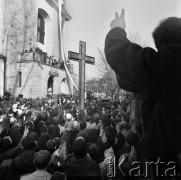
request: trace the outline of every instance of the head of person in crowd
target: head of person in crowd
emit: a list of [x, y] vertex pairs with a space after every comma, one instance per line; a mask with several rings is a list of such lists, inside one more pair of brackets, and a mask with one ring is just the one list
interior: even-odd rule
[[87, 141], [85, 142], [90, 143], [96, 143], [97, 142], [99, 137], [100, 131], [96, 129], [87, 129], [86, 131], [87, 137]]
[[129, 130], [125, 137], [126, 142], [131, 146], [135, 146], [139, 143], [139, 139], [138, 134], [134, 132], [131, 130]]
[[12, 128], [15, 128], [20, 129], [20, 125], [18, 123], [14, 123], [16, 124], [13, 124]]
[[111, 128], [106, 127], [105, 129], [104, 127], [103, 135], [102, 136], [102, 140], [103, 144], [106, 144], [111, 147], [115, 142], [115, 138], [111, 131]]
[[77, 137], [74, 142], [72, 147], [72, 151], [75, 157], [78, 158], [82, 158], [86, 156], [87, 154], [87, 148], [86, 143], [83, 137]]
[[32, 121], [27, 121], [25, 124], [26, 129], [28, 127], [29, 127], [29, 131], [33, 131], [34, 127], [34, 122]]
[[120, 131], [127, 130], [128, 129], [128, 125], [127, 122], [123, 121], [119, 123], [119, 129]]
[[51, 124], [52, 125], [51, 121], [49, 120], [48, 119], [45, 123], [45, 124], [48, 128]]
[[4, 152], [12, 148], [12, 140], [10, 136], [7, 136], [3, 138], [2, 141], [2, 145], [1, 143], [2, 149], [3, 153]]
[[90, 122], [90, 115], [85, 115], [85, 122]]
[[88, 147], [88, 151], [89, 155], [90, 156], [92, 160], [96, 161], [98, 163], [102, 162], [102, 160], [100, 152], [100, 148], [97, 144], [93, 143], [94, 144], [90, 144]]
[[45, 125], [45, 122], [44, 121], [40, 121], [38, 125], [40, 129], [43, 125]]
[[123, 134], [120, 132], [118, 133], [117, 134], [115, 139], [115, 143], [119, 148], [120, 149], [124, 146], [125, 142], [125, 138]]
[[46, 144], [47, 142], [50, 138], [50, 136], [48, 132], [45, 132], [41, 134], [38, 141], [39, 149], [46, 149]]
[[[9, 135], [10, 135], [10, 136], [12, 140], [12, 146], [15, 147], [18, 145], [22, 137], [21, 133], [20, 132], [20, 128], [12, 128]], [[17, 126], [19, 125], [15, 125], [15, 127]]]
[[8, 114], [10, 117], [13, 117], [14, 111], [11, 109], [9, 109]]
[[159, 50], [168, 45], [173, 44], [181, 44], [181, 18], [173, 17], [168, 17], [170, 18], [163, 19], [160, 23], [155, 29], [152, 34], [155, 44], [156, 48]]
[[80, 127], [79, 130], [82, 131], [86, 129], [86, 122], [85, 121], [81, 121], [80, 123]]
[[100, 119], [100, 116], [97, 112], [94, 116], [94, 121], [97, 125], [98, 124]]
[[61, 141], [59, 137], [55, 137], [54, 140], [56, 145], [56, 149], [58, 149], [61, 143]]
[[42, 121], [46, 121], [47, 119], [47, 112], [46, 111], [42, 111], [40, 115]]
[[72, 131], [73, 127], [73, 122], [71, 121], [69, 121], [65, 123], [65, 126], [66, 130], [71, 131]]
[[14, 127], [13, 126], [17, 121], [17, 119], [16, 118], [12, 116], [11, 118], [10, 116], [10, 128]]
[[111, 116], [109, 115], [104, 115], [102, 119], [103, 127], [104, 129], [106, 126], [110, 126], [111, 122]]
[[81, 137], [86, 141], [84, 142], [89, 143], [89, 136], [87, 131], [80, 131], [77, 135], [76, 137], [79, 138], [77, 137]]
[[79, 121], [74, 120], [73, 123], [73, 129], [78, 131], [80, 126], [81, 125], [77, 122]]
[[47, 150], [41, 150], [37, 152], [36, 152], [34, 156], [34, 163], [37, 169], [40, 170], [47, 170], [47, 168], [49, 164], [51, 157], [50, 151], [49, 153]]
[[57, 115], [56, 117], [53, 117], [53, 122], [52, 120], [53, 124], [54, 125], [58, 125], [59, 124]]
[[72, 121], [73, 119], [72, 114], [68, 113], [65, 115], [65, 121], [68, 122]]
[[29, 110], [26, 114], [26, 120], [32, 116], [32, 112], [30, 111]]
[[94, 123], [94, 116], [90, 116], [90, 122], [91, 124]]
[[138, 134], [134, 132], [131, 130], [129, 130], [125, 137], [125, 139], [128, 144], [131, 148], [132, 153], [137, 154], [135, 155], [139, 158], [141, 158], [140, 156], [142, 152], [142, 149], [144, 145], [141, 143], [140, 142]]
[[48, 132], [50, 136], [50, 138], [54, 138], [55, 136], [55, 130], [54, 125], [50, 125], [48, 128]]
[[40, 134], [48, 131], [48, 129], [46, 125], [42, 125], [40, 128]]
[[102, 122], [99, 122], [97, 125], [97, 129], [100, 130], [103, 126]]
[[29, 136], [27, 136], [22, 140], [22, 144], [24, 151], [33, 150], [35, 150], [37, 148], [37, 144], [35, 140]]
[[64, 126], [65, 124], [65, 119], [62, 117], [60, 117], [59, 120], [59, 124], [60, 126]]
[[46, 146], [46, 150], [48, 150], [52, 155], [53, 153], [56, 149], [56, 144], [54, 140], [52, 139], [51, 139], [47, 141]]

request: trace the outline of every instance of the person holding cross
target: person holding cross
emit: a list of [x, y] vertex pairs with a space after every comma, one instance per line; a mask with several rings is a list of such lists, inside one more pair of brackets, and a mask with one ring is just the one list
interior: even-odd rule
[[[144, 48], [137, 44], [131, 42], [127, 37], [126, 31], [125, 12], [123, 8], [120, 16], [117, 12], [115, 15], [115, 19], [110, 23], [111, 29], [108, 33], [105, 40], [105, 53], [107, 61], [117, 75], [120, 87], [128, 91], [139, 93], [141, 93], [144, 98], [142, 101], [142, 109], [143, 131], [146, 126], [143, 125], [150, 123], [146, 130], [147, 133], [144, 138], [143, 148], [141, 155], [143, 161], [155, 162], [162, 161], [166, 166], [170, 162], [174, 162], [177, 167], [181, 167], [181, 88], [181, 18], [174, 17], [170, 17], [163, 20], [160, 23], [153, 32], [153, 37], [157, 51], [149, 47]], [[144, 105], [145, 100], [150, 100], [153, 102], [151, 108], [149, 109]], [[145, 110], [150, 110], [149, 119], [145, 117]]]

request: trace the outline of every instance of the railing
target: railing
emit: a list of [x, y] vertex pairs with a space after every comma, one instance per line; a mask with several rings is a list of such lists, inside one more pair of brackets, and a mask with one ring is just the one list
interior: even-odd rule
[[33, 61], [38, 62], [42, 64], [57, 68], [64, 70], [65, 70], [64, 63], [65, 62], [61, 60], [59, 61], [52, 57], [53, 56], [48, 57], [47, 54], [48, 53], [43, 52], [39, 52], [36, 51], [32, 52], [25, 52], [21, 54], [20, 62], [25, 62], [30, 61], [28, 62]]

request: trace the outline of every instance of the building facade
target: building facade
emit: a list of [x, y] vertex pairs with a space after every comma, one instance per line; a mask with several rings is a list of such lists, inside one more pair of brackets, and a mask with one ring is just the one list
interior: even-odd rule
[[[47, 93], [55, 94], [66, 93], [72, 93], [72, 85], [66, 83], [67, 75], [65, 69], [61, 50], [63, 45], [60, 40], [61, 32], [61, 27], [64, 23], [59, 22], [64, 22], [63, 17], [65, 17], [65, 22], [71, 19], [70, 15], [66, 12], [64, 1], [60, 2], [57, 0], [1, 0], [0, 5], [0, 53], [7, 61], [1, 61], [0, 68], [3, 69], [5, 65], [6, 69], [4, 73], [4, 80], [0, 79], [0, 84], [4, 84], [1, 88], [5, 89], [15, 96], [20, 95], [27, 98], [45, 97]], [[72, 74], [73, 72], [73, 68], [69, 68]]]

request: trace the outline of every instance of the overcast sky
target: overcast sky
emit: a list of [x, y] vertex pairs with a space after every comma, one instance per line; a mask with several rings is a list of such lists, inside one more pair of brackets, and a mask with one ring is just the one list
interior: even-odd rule
[[[96, 60], [99, 56], [97, 48], [104, 49], [104, 43], [106, 35], [110, 29], [110, 23], [114, 17], [115, 11], [120, 13], [122, 8], [125, 9], [126, 31], [139, 34], [141, 41], [154, 48], [151, 34], [155, 27], [161, 19], [171, 16], [181, 16], [181, 0], [65, 0], [66, 4], [66, 8], [72, 19], [65, 24], [64, 35], [65, 53], [67, 57], [68, 50], [78, 52], [79, 50], [79, 41], [85, 41], [87, 46], [86, 49], [86, 54], [95, 57]], [[90, 65], [86, 65], [86, 77], [92, 78], [93, 77], [97, 77], [97, 70], [95, 66]], [[78, 74], [78, 63], [73, 62], [75, 68], [74, 69], [75, 73]]]

